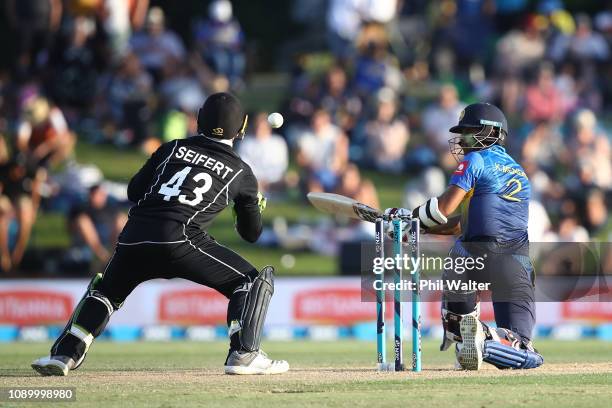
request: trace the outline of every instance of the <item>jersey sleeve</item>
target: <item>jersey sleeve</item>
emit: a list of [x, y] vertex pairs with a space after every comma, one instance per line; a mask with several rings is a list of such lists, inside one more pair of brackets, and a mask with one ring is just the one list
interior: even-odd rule
[[140, 170], [133, 176], [128, 185], [127, 193], [128, 195], [128, 199], [134, 203], [136, 203], [143, 198], [146, 193], [151, 187], [151, 183], [154, 175], [159, 166], [171, 155], [176, 145], [177, 141], [166, 143], [161, 145], [146, 162]]
[[249, 242], [255, 242], [260, 236], [262, 229], [262, 224], [261, 215], [258, 203], [259, 202], [258, 193], [258, 182], [251, 169], [245, 163], [245, 175], [241, 178], [241, 182], [238, 190], [234, 198], [234, 208], [236, 215], [236, 230], [243, 239]]
[[471, 190], [482, 173], [484, 166], [484, 162], [481, 156], [478, 152], [472, 152], [465, 156], [463, 160], [452, 174], [448, 185], [454, 185], [462, 189], [467, 192]]

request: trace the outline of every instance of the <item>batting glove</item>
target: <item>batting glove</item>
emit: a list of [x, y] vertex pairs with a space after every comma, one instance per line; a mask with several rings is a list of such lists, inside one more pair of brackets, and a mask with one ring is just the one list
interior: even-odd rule
[[[397, 218], [401, 218], [400, 219], [409, 217], [412, 214], [410, 210], [403, 208], [398, 208], [394, 207], [392, 208], [388, 208], [384, 211], [385, 219], [390, 220], [385, 222], [385, 234], [389, 239], [394, 240], [395, 238], [393, 223], [390, 219]], [[402, 241], [407, 243], [408, 239], [408, 233], [407, 224], [402, 221]]]

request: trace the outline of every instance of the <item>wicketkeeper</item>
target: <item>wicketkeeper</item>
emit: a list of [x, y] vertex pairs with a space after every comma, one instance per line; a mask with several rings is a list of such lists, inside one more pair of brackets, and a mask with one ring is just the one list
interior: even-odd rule
[[[475, 269], [462, 273], [451, 270], [444, 271], [443, 280], [471, 280], [490, 284], [497, 328], [490, 327], [479, 320], [479, 293], [472, 291], [463, 292], [451, 291], [446, 285], [442, 302], [442, 321], [445, 333], [441, 350], [446, 350], [454, 343], [458, 365], [465, 370], [479, 370], [483, 360], [499, 368], [534, 368], [543, 364], [543, 358], [534, 348], [531, 340], [535, 319], [535, 301], [534, 270], [529, 257], [528, 222], [528, 211], [530, 195], [530, 183], [523, 169], [506, 151], [504, 146], [508, 131], [507, 121], [500, 109], [488, 103], [478, 103], [467, 106], [461, 113], [458, 124], [449, 130], [460, 135], [449, 140], [451, 152], [457, 158], [459, 165], [452, 175], [447, 190], [439, 197], [434, 197], [412, 211], [412, 217], [418, 217], [424, 232], [433, 234], [460, 235], [450, 253], [453, 258], [482, 257], [485, 266], [483, 270]], [[387, 214], [407, 215], [408, 210], [393, 208], [385, 210]], [[461, 206], [461, 215], [451, 216]]]
[[227, 92], [210, 95], [198, 113], [198, 135], [165, 143], [154, 153], [128, 184], [128, 197], [135, 205], [131, 208], [128, 221], [120, 236], [115, 251], [104, 272], [95, 276], [62, 333], [51, 348], [50, 356], [41, 358], [31, 364], [40, 374], [64, 376], [82, 364], [93, 341], [105, 328], [112, 314], [121, 307], [128, 295], [142, 282], [157, 278], [184, 278], [217, 290], [229, 299], [227, 317], [230, 347], [225, 363], [225, 374], [278, 374], [289, 370], [287, 361], [270, 360], [260, 349], [261, 334], [268, 306], [274, 290], [273, 267], [267, 266], [259, 271], [234, 251], [220, 244], [206, 231], [215, 217], [233, 202], [237, 233], [248, 242], [256, 242], [262, 230], [261, 214], [267, 202], [258, 191], [258, 183], [251, 169], [233, 150], [233, 140], [242, 138], [247, 124], [247, 117], [239, 101]]

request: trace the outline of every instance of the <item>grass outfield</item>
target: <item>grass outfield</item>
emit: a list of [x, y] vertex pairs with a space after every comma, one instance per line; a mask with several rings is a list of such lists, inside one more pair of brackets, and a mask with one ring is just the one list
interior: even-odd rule
[[[209, 406], [298, 406], [311, 405], [369, 407], [382, 405], [476, 407], [492, 406], [565, 407], [609, 407], [612, 396], [612, 344], [594, 341], [558, 342], [548, 340], [537, 342], [547, 361], [540, 369], [523, 371], [502, 371], [489, 367], [477, 372], [452, 371], [452, 354], [437, 352], [438, 342], [428, 341], [424, 343], [424, 371], [420, 373], [378, 373], [374, 371], [375, 344], [353, 341], [325, 342], [267, 342], [266, 349], [272, 357], [288, 359], [293, 367], [289, 374], [276, 376], [234, 377], [222, 375], [221, 365], [227, 345], [221, 343], [115, 343], [101, 342], [94, 345], [83, 367], [65, 378], [40, 377], [29, 368], [30, 361], [47, 352], [49, 344], [12, 343], [0, 345], [0, 387], [15, 386], [76, 386], [77, 403], [64, 403], [66, 407], [89, 406], [94, 407], [131, 406], [164, 407]], [[0, 401], [0, 406], [41, 406], [37, 403], [5, 405]]]

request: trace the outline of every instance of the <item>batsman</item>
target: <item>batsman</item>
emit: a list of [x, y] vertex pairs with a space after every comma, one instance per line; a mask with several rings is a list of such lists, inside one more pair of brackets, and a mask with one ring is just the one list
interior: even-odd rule
[[198, 113], [198, 135], [162, 144], [132, 179], [128, 186], [128, 197], [134, 204], [129, 213], [129, 219], [119, 238], [115, 251], [104, 272], [94, 277], [63, 331], [51, 348], [49, 356], [33, 361], [32, 368], [43, 375], [64, 376], [82, 364], [94, 339], [102, 333], [113, 313], [120, 308], [128, 296], [140, 283], [152, 279], [184, 278], [214, 289], [229, 299], [227, 321], [230, 346], [224, 369], [226, 374], [276, 374], [288, 371], [287, 361], [271, 360], [260, 348], [262, 330], [269, 303], [274, 291], [273, 267], [267, 266], [259, 271], [237, 253], [217, 242], [206, 230], [214, 218], [229, 205], [233, 203], [236, 230], [245, 241], [256, 242], [262, 230], [261, 214], [265, 208], [266, 200], [258, 191], [258, 183], [251, 169], [233, 150], [233, 140], [243, 138], [248, 118], [237, 98], [227, 92], [210, 95]]
[[[459, 135], [449, 140], [450, 150], [459, 163], [451, 177], [448, 188], [440, 197], [433, 197], [412, 211], [412, 217], [418, 217], [425, 234], [459, 235], [449, 255], [453, 258], [482, 258], [484, 268], [458, 272], [451, 270], [444, 270], [443, 280], [476, 281], [490, 283], [496, 328], [491, 327], [480, 321], [480, 293], [473, 291], [452, 291], [447, 284], [443, 292], [441, 313], [444, 335], [441, 351], [446, 350], [455, 343], [457, 366], [466, 370], [479, 370], [483, 361], [502, 369], [522, 369], [535, 368], [543, 364], [543, 358], [535, 349], [531, 340], [535, 321], [535, 295], [534, 270], [529, 257], [528, 214], [530, 195], [530, 183], [523, 169], [506, 151], [504, 147], [508, 132], [507, 120], [501, 110], [487, 102], [468, 105], [461, 113], [458, 124], [448, 131]], [[401, 213], [409, 210], [390, 208], [385, 213]], [[452, 215], [459, 207], [460, 214]]]

